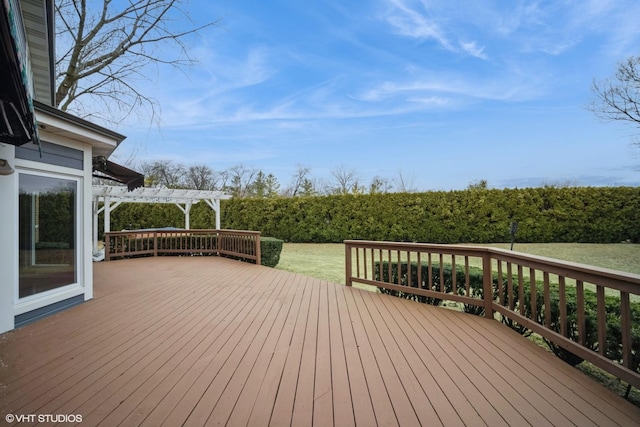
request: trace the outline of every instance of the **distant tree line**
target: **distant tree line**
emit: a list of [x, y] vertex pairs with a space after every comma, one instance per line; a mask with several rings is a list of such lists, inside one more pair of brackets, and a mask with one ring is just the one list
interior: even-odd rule
[[171, 160], [157, 160], [150, 162], [142, 162], [134, 167], [145, 175], [145, 186], [150, 187], [223, 191], [237, 198], [254, 198], [297, 197], [346, 194], [380, 194], [392, 192], [415, 192], [412, 178], [408, 178], [401, 173], [394, 179], [376, 176], [369, 182], [362, 180], [357, 171], [341, 165], [331, 170], [331, 177], [328, 181], [313, 178], [310, 167], [298, 165], [289, 182], [282, 186], [277, 177], [260, 169], [238, 164], [225, 170], [216, 171], [204, 164], [187, 166]]

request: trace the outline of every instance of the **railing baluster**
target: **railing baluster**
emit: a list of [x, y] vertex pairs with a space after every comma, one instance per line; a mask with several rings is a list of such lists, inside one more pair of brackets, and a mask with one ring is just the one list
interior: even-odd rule
[[497, 277], [498, 299], [498, 303], [502, 306], [504, 306], [503, 282], [502, 261], [498, 260], [497, 263], [498, 277]]
[[562, 336], [568, 337], [567, 322], [567, 310], [566, 295], [565, 280], [565, 276], [559, 276], [559, 285], [558, 283], [559, 291], [559, 300], [560, 322], [560, 332]]
[[596, 286], [597, 306], [597, 314], [598, 336], [598, 342], [599, 352], [601, 355], [605, 355], [606, 345], [606, 330], [607, 326], [605, 298], [604, 287], [598, 285]]
[[375, 279], [375, 252], [373, 248], [371, 248], [371, 275], [372, 279]]
[[544, 291], [543, 296], [544, 300], [545, 310], [545, 326], [550, 329], [551, 323], [551, 311], [550, 292], [549, 273], [545, 271], [544, 273], [543, 271]]
[[468, 298], [470, 295], [470, 279], [469, 260], [469, 256], [465, 256], [464, 258], [465, 262], [465, 294]]
[[388, 282], [389, 283], [393, 283], [392, 276], [392, 253], [390, 249], [387, 252], [388, 261], [387, 262], [387, 270], [388, 276], [387, 274]]
[[515, 297], [513, 287], [513, 277], [512, 266], [511, 262], [507, 262], [507, 278], [508, 296], [508, 300], [509, 308], [512, 312], [515, 308]]
[[520, 313], [523, 317], [525, 315], [525, 311], [524, 290], [523, 269], [522, 265], [518, 264], [517, 269], [518, 273], [519, 295], [519, 303]]
[[419, 250], [417, 253], [417, 287], [421, 289], [422, 289], [422, 270], [421, 253]]
[[623, 365], [627, 368], [631, 369], [632, 355], [631, 319], [630, 300], [628, 292], [620, 292], [621, 314], [621, 335], [623, 359]]
[[432, 253], [428, 251], [428, 284], [427, 288], [430, 290], [433, 289], [433, 279], [432, 260]]
[[531, 319], [537, 322], [537, 297], [535, 275], [535, 270], [532, 268], [529, 269], [530, 279], [530, 291]]
[[363, 268], [364, 278], [367, 279], [368, 277], [367, 258], [367, 251], [365, 247], [363, 250]]
[[439, 262], [440, 282], [440, 287], [439, 291], [442, 293], [446, 292], [445, 291], [445, 287], [444, 268], [444, 264], [443, 255], [441, 252], [439, 255]]
[[409, 251], [407, 251], [407, 286], [412, 287], [413, 287], [412, 284], [411, 265], [411, 252]]
[[577, 308], [578, 336], [578, 342], [582, 345], [584, 345], [585, 339], [585, 314], [583, 285], [583, 281], [576, 281]]
[[455, 255], [452, 254], [451, 256], [452, 282], [452, 290], [453, 294], [457, 294], [457, 273], [456, 268]]

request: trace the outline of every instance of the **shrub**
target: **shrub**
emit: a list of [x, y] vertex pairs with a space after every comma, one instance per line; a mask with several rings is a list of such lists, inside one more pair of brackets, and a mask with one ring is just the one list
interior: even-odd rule
[[283, 246], [283, 241], [272, 237], [261, 237], [260, 240], [261, 260], [261, 264], [265, 266], [271, 267], [275, 267], [279, 262], [281, 253]]
[[[394, 284], [427, 290], [442, 292], [449, 294], [453, 293], [453, 281], [452, 266], [444, 263], [441, 276], [439, 264], [431, 265], [431, 283], [429, 287], [429, 264], [421, 263], [421, 282], [418, 286], [418, 266], [416, 262], [411, 262], [411, 283], [409, 283], [408, 267], [406, 262], [400, 264], [400, 275], [398, 275], [398, 263], [382, 261], [382, 275], [380, 275], [380, 262], [376, 262], [374, 267], [375, 279], [381, 281]], [[477, 299], [481, 302], [484, 294], [482, 269], [471, 267], [469, 271], [469, 297]], [[442, 299], [413, 294], [409, 292], [397, 291], [379, 287], [378, 290], [382, 293], [437, 306], [441, 304]], [[456, 266], [456, 295], [466, 295], [465, 280], [465, 270], [460, 266]], [[484, 315], [484, 307], [468, 304], [463, 304], [463, 310], [469, 314]], [[441, 279], [445, 279], [442, 285]], [[391, 271], [391, 278], [388, 277]], [[440, 287], [444, 286], [444, 291]]]

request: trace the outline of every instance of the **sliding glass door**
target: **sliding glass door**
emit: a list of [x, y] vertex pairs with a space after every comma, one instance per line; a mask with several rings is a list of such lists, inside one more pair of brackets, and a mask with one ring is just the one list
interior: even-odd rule
[[78, 179], [69, 179], [55, 176], [20, 173], [19, 178], [19, 298], [24, 298], [78, 282], [78, 235], [79, 213], [78, 193], [79, 183]]

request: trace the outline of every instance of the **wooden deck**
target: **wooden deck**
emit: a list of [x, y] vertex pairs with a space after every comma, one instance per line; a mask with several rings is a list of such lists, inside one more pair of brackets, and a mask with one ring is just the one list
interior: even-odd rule
[[217, 257], [158, 257], [95, 264], [95, 299], [0, 337], [0, 423], [5, 423], [5, 414], [80, 414], [84, 425], [168, 425], [253, 425], [296, 426], [451, 425], [574, 426], [640, 425], [640, 410], [496, 321], [429, 306], [272, 269]]

